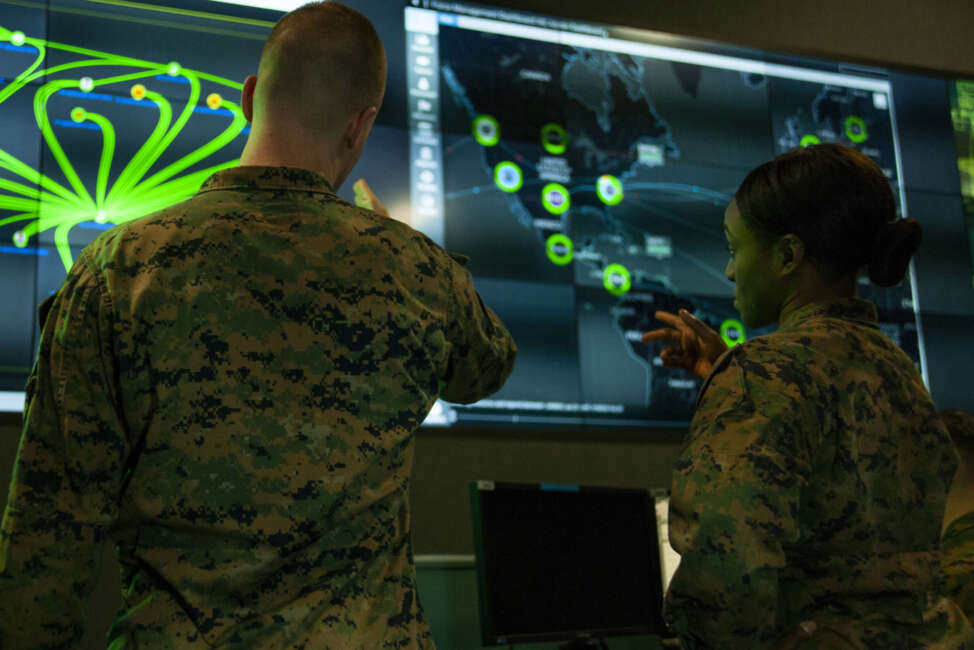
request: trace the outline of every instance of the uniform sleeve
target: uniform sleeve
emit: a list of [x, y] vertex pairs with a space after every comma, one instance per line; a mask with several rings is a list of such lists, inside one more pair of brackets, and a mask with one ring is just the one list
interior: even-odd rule
[[484, 398], [500, 389], [513, 369], [517, 350], [514, 340], [495, 313], [484, 303], [475, 289], [471, 275], [463, 265], [464, 258], [453, 258], [453, 272], [455, 304], [447, 334], [451, 347], [447, 370], [440, 396], [450, 402], [466, 404]]
[[86, 601], [99, 575], [102, 543], [116, 516], [124, 463], [129, 450], [117, 401], [116, 378], [112, 355], [112, 318], [108, 295], [89, 271], [82, 254], [53, 301], [42, 308], [42, 340], [35, 365], [28, 382], [22, 434], [0, 532], [0, 646], [6, 650], [74, 647], [84, 633]]
[[682, 558], [666, 595], [665, 618], [686, 648], [765, 648], [782, 633], [783, 621], [778, 620], [778, 575], [786, 560], [784, 547], [798, 540], [797, 509], [809, 468], [801, 434], [801, 416], [784, 383], [768, 377], [752, 386], [735, 355], [726, 355], [704, 388], [685, 444], [674, 470], [669, 518], [669, 539]]

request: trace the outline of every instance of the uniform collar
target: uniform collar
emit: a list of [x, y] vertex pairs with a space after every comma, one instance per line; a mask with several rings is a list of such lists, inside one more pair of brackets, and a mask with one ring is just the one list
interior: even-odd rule
[[276, 190], [313, 192], [335, 194], [331, 183], [318, 173], [310, 170], [287, 167], [240, 166], [217, 172], [206, 180], [201, 187], [200, 192], [231, 189], [240, 190]]
[[871, 302], [855, 298], [850, 298], [807, 304], [789, 314], [780, 324], [779, 330], [788, 330], [793, 329], [810, 320], [824, 318], [835, 318], [852, 321], [872, 327], [878, 327], [878, 319], [875, 305]]

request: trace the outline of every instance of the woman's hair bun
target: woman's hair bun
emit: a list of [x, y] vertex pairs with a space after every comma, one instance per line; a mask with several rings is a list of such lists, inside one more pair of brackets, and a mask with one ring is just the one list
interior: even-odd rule
[[868, 268], [868, 274], [871, 281], [881, 287], [891, 287], [901, 282], [905, 275], [912, 257], [918, 249], [922, 241], [922, 229], [919, 223], [910, 217], [885, 223], [880, 229], [876, 238]]

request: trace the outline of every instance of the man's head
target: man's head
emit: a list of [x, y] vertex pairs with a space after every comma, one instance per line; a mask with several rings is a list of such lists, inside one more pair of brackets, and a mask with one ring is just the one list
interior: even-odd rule
[[[311, 2], [285, 15], [272, 30], [262, 52], [257, 76], [246, 79], [242, 99], [244, 113], [252, 122], [253, 149], [275, 152], [276, 157], [282, 157], [282, 149], [310, 149], [309, 153], [328, 161], [330, 176], [336, 187], [342, 183], [360, 155], [384, 96], [386, 79], [386, 58], [384, 48], [372, 24], [358, 12], [335, 2]], [[254, 164], [270, 164], [265, 153]], [[278, 164], [294, 164], [284, 160]]]

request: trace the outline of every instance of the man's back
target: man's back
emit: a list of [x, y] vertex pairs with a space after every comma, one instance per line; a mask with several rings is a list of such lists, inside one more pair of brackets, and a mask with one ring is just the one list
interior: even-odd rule
[[[121, 647], [208, 647], [240, 643], [249, 648], [431, 646], [416, 592], [409, 540], [408, 492], [414, 433], [439, 394], [454, 401], [473, 401], [498, 389], [513, 366], [514, 342], [495, 316], [480, 303], [465, 269], [432, 242], [404, 225], [342, 202], [318, 175], [294, 169], [250, 167], [221, 172], [192, 200], [107, 234], [86, 251], [68, 280], [97, 286], [101, 315], [90, 321], [92, 307], [57, 304], [45, 329], [60, 345], [57, 332], [82, 327], [111, 330], [99, 349], [92, 349], [90, 363], [115, 368], [107, 394], [112, 404], [73, 403], [74, 391], [65, 392], [65, 410], [114, 409], [126, 438], [108, 443], [108, 451], [125, 465], [114, 484], [111, 470], [97, 471], [97, 461], [70, 481], [104, 481], [100, 486], [78, 485], [80, 491], [102, 493], [102, 513], [119, 493], [109, 537], [116, 541], [123, 574], [123, 606], [109, 639], [128, 638]], [[27, 490], [20, 510], [32, 504]]]

